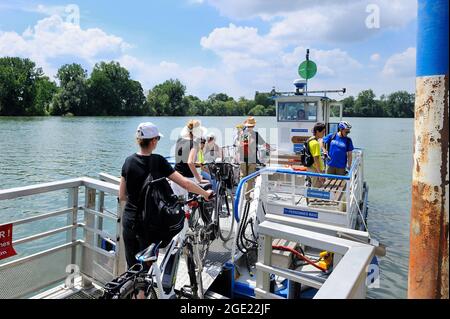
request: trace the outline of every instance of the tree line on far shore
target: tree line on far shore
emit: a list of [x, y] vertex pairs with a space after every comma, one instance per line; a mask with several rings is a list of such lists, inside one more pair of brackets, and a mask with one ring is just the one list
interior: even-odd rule
[[[256, 92], [253, 101], [242, 97], [237, 100], [224, 93], [214, 93], [205, 100], [186, 94], [186, 87], [178, 80], [171, 79], [157, 85], [145, 95], [141, 84], [130, 77], [129, 71], [116, 62], [100, 62], [95, 65], [89, 77], [87, 72], [80, 64], [68, 64], [61, 66], [56, 75], [59, 85], [44, 74], [42, 70], [32, 60], [13, 57], [0, 58], [0, 116], [109, 116], [244, 116], [248, 115], [259, 116], [275, 116], [275, 103], [270, 94]], [[414, 117], [414, 95], [400, 90], [377, 100], [372, 90], [364, 90], [356, 98], [351, 96], [342, 100], [344, 107], [344, 117]]]

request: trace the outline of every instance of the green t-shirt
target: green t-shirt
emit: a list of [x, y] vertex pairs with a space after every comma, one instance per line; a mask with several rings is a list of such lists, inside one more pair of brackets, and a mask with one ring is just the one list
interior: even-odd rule
[[[319, 142], [315, 139], [312, 139], [309, 143], [309, 145], [310, 151], [313, 157], [319, 157], [320, 169], [322, 171], [324, 171], [325, 168], [323, 160], [321, 156], [321, 150]], [[315, 167], [314, 164], [313, 167]]]

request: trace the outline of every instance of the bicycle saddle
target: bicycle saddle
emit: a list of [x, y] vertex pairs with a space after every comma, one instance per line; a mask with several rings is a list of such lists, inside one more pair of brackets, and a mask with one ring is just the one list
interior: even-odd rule
[[157, 243], [159, 244], [152, 243], [148, 248], [143, 251], [135, 255], [136, 260], [140, 261], [141, 262], [153, 262], [157, 260], [158, 258], [158, 252], [160, 245], [162, 242]]

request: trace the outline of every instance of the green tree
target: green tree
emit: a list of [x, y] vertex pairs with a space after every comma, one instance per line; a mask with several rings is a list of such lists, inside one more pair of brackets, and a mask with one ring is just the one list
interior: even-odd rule
[[184, 99], [186, 88], [179, 80], [171, 79], [167, 81], [154, 87], [149, 93], [147, 98], [147, 102], [150, 108], [150, 109], [154, 110], [156, 116], [185, 116], [188, 112], [189, 105]]
[[35, 115], [50, 115], [51, 111], [52, 104], [51, 104], [53, 97], [57, 92], [58, 88], [55, 82], [50, 81], [48, 77], [41, 77], [36, 83], [36, 94], [35, 101], [33, 105], [33, 110], [30, 112]]
[[54, 96], [52, 104], [51, 115], [64, 115], [69, 114], [78, 115], [85, 115], [89, 114], [88, 109], [87, 80], [87, 72], [80, 64], [66, 64], [59, 69], [56, 77], [60, 82], [60, 87], [58, 91]]
[[96, 64], [93, 70], [90, 78], [88, 82], [90, 107], [89, 114], [93, 114], [114, 116], [137, 115], [143, 115], [145, 111], [145, 98], [142, 87], [140, 83], [131, 79], [128, 70], [123, 67], [117, 62], [102, 62]]
[[409, 93], [405, 91], [399, 91], [393, 93], [389, 95], [386, 102], [387, 104], [387, 108], [389, 113], [391, 117], [409, 118], [414, 117], [414, 113], [415, 95]]
[[274, 99], [271, 98], [271, 94], [267, 93], [263, 93], [257, 92], [256, 91], [254, 101], [256, 105], [261, 105], [265, 107], [274, 106], [275, 104], [275, 103]]
[[367, 90], [360, 92], [354, 104], [355, 116], [369, 117], [373, 117], [376, 113], [378, 109], [379, 105], [376, 104], [374, 91], [370, 90]]
[[0, 59], [0, 115], [8, 116], [29, 115], [37, 115], [32, 112], [38, 112], [34, 104], [37, 92], [37, 81], [43, 77], [43, 73], [41, 68], [36, 68], [35, 63], [28, 59], [23, 59], [16, 57], [5, 57]]
[[354, 99], [353, 95], [342, 100], [341, 102], [343, 106], [343, 115], [346, 117], [350, 117], [355, 116], [355, 97]]
[[249, 115], [254, 116], [264, 116], [266, 115], [266, 111], [264, 106], [262, 105], [257, 105], [249, 111]]

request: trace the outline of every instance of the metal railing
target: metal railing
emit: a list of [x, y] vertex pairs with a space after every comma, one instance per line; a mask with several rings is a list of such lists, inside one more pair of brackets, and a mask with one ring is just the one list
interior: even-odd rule
[[[38, 195], [51, 194], [58, 191], [67, 191], [68, 207], [35, 216], [5, 223], [14, 227], [21, 225], [30, 230], [35, 230], [38, 222], [47, 221], [52, 218], [66, 216], [65, 226], [40, 232], [34, 235], [13, 240], [13, 245], [18, 253], [20, 258], [0, 264], [0, 298], [21, 298], [32, 295], [55, 284], [64, 282], [74, 270], [82, 276], [82, 288], [88, 288], [94, 283], [103, 284], [124, 272], [125, 268], [124, 247], [121, 235], [121, 226], [122, 210], [117, 203], [116, 212], [111, 212], [105, 208], [105, 195], [118, 197], [118, 185], [85, 177], [74, 179], [4, 190], [0, 190], [0, 202], [10, 200]], [[65, 244], [59, 245], [51, 242], [47, 243], [51, 248], [26, 256], [21, 256], [20, 244], [30, 243], [62, 233], [66, 233]], [[106, 219], [110, 220], [115, 225], [111, 233], [104, 230], [103, 224]], [[105, 250], [101, 243], [105, 240], [114, 245], [114, 250]], [[84, 204], [79, 205], [80, 199], [84, 194]], [[78, 228], [83, 232], [82, 237], [78, 237]], [[80, 220], [79, 212], [83, 212], [84, 218]]]
[[[375, 254], [375, 248], [371, 245], [359, 242], [338, 238], [320, 233], [286, 225], [267, 220], [263, 222], [259, 225], [259, 240], [258, 261], [256, 265], [257, 273], [257, 281], [255, 291], [256, 297], [266, 299], [270, 298], [277, 299], [281, 297], [270, 292], [270, 275], [274, 274], [298, 283], [318, 289], [314, 299], [344, 299], [355, 298], [360, 299], [365, 298], [366, 292], [367, 268]], [[334, 268], [332, 273], [326, 278], [315, 276], [311, 276], [301, 272], [277, 267], [272, 265], [272, 243], [274, 238], [279, 239], [284, 239], [318, 249], [333, 252], [336, 258], [340, 258], [339, 262]]]
[[[277, 174], [293, 177], [283, 185], [279, 181], [277, 186], [287, 186], [283, 189], [287, 190], [289, 201], [297, 202], [296, 194], [308, 198], [307, 192], [323, 194], [330, 196], [329, 198], [322, 198], [323, 201], [336, 203], [346, 215], [348, 227], [354, 228], [358, 214], [362, 214], [360, 206], [363, 199], [364, 184], [363, 173], [363, 154], [362, 150], [355, 150], [353, 163], [349, 174], [345, 176], [325, 174], [321, 174], [304, 171], [295, 171], [291, 169], [266, 167], [242, 179], [238, 185], [235, 197], [235, 208], [234, 215], [237, 222], [239, 223], [240, 217], [239, 215], [243, 208], [248, 197], [248, 193], [252, 192], [251, 188], [244, 191], [249, 181], [253, 180], [260, 176], [265, 176]], [[305, 186], [305, 178], [322, 178], [328, 181], [334, 180], [335, 181], [345, 183], [345, 187], [338, 188], [330, 192], [319, 187]], [[274, 185], [269, 179], [265, 179], [261, 187], [265, 188], [265, 193], [272, 193], [268, 188]], [[300, 182], [296, 182], [295, 177], [301, 177]], [[314, 195], [310, 196], [315, 199], [320, 197]]]

